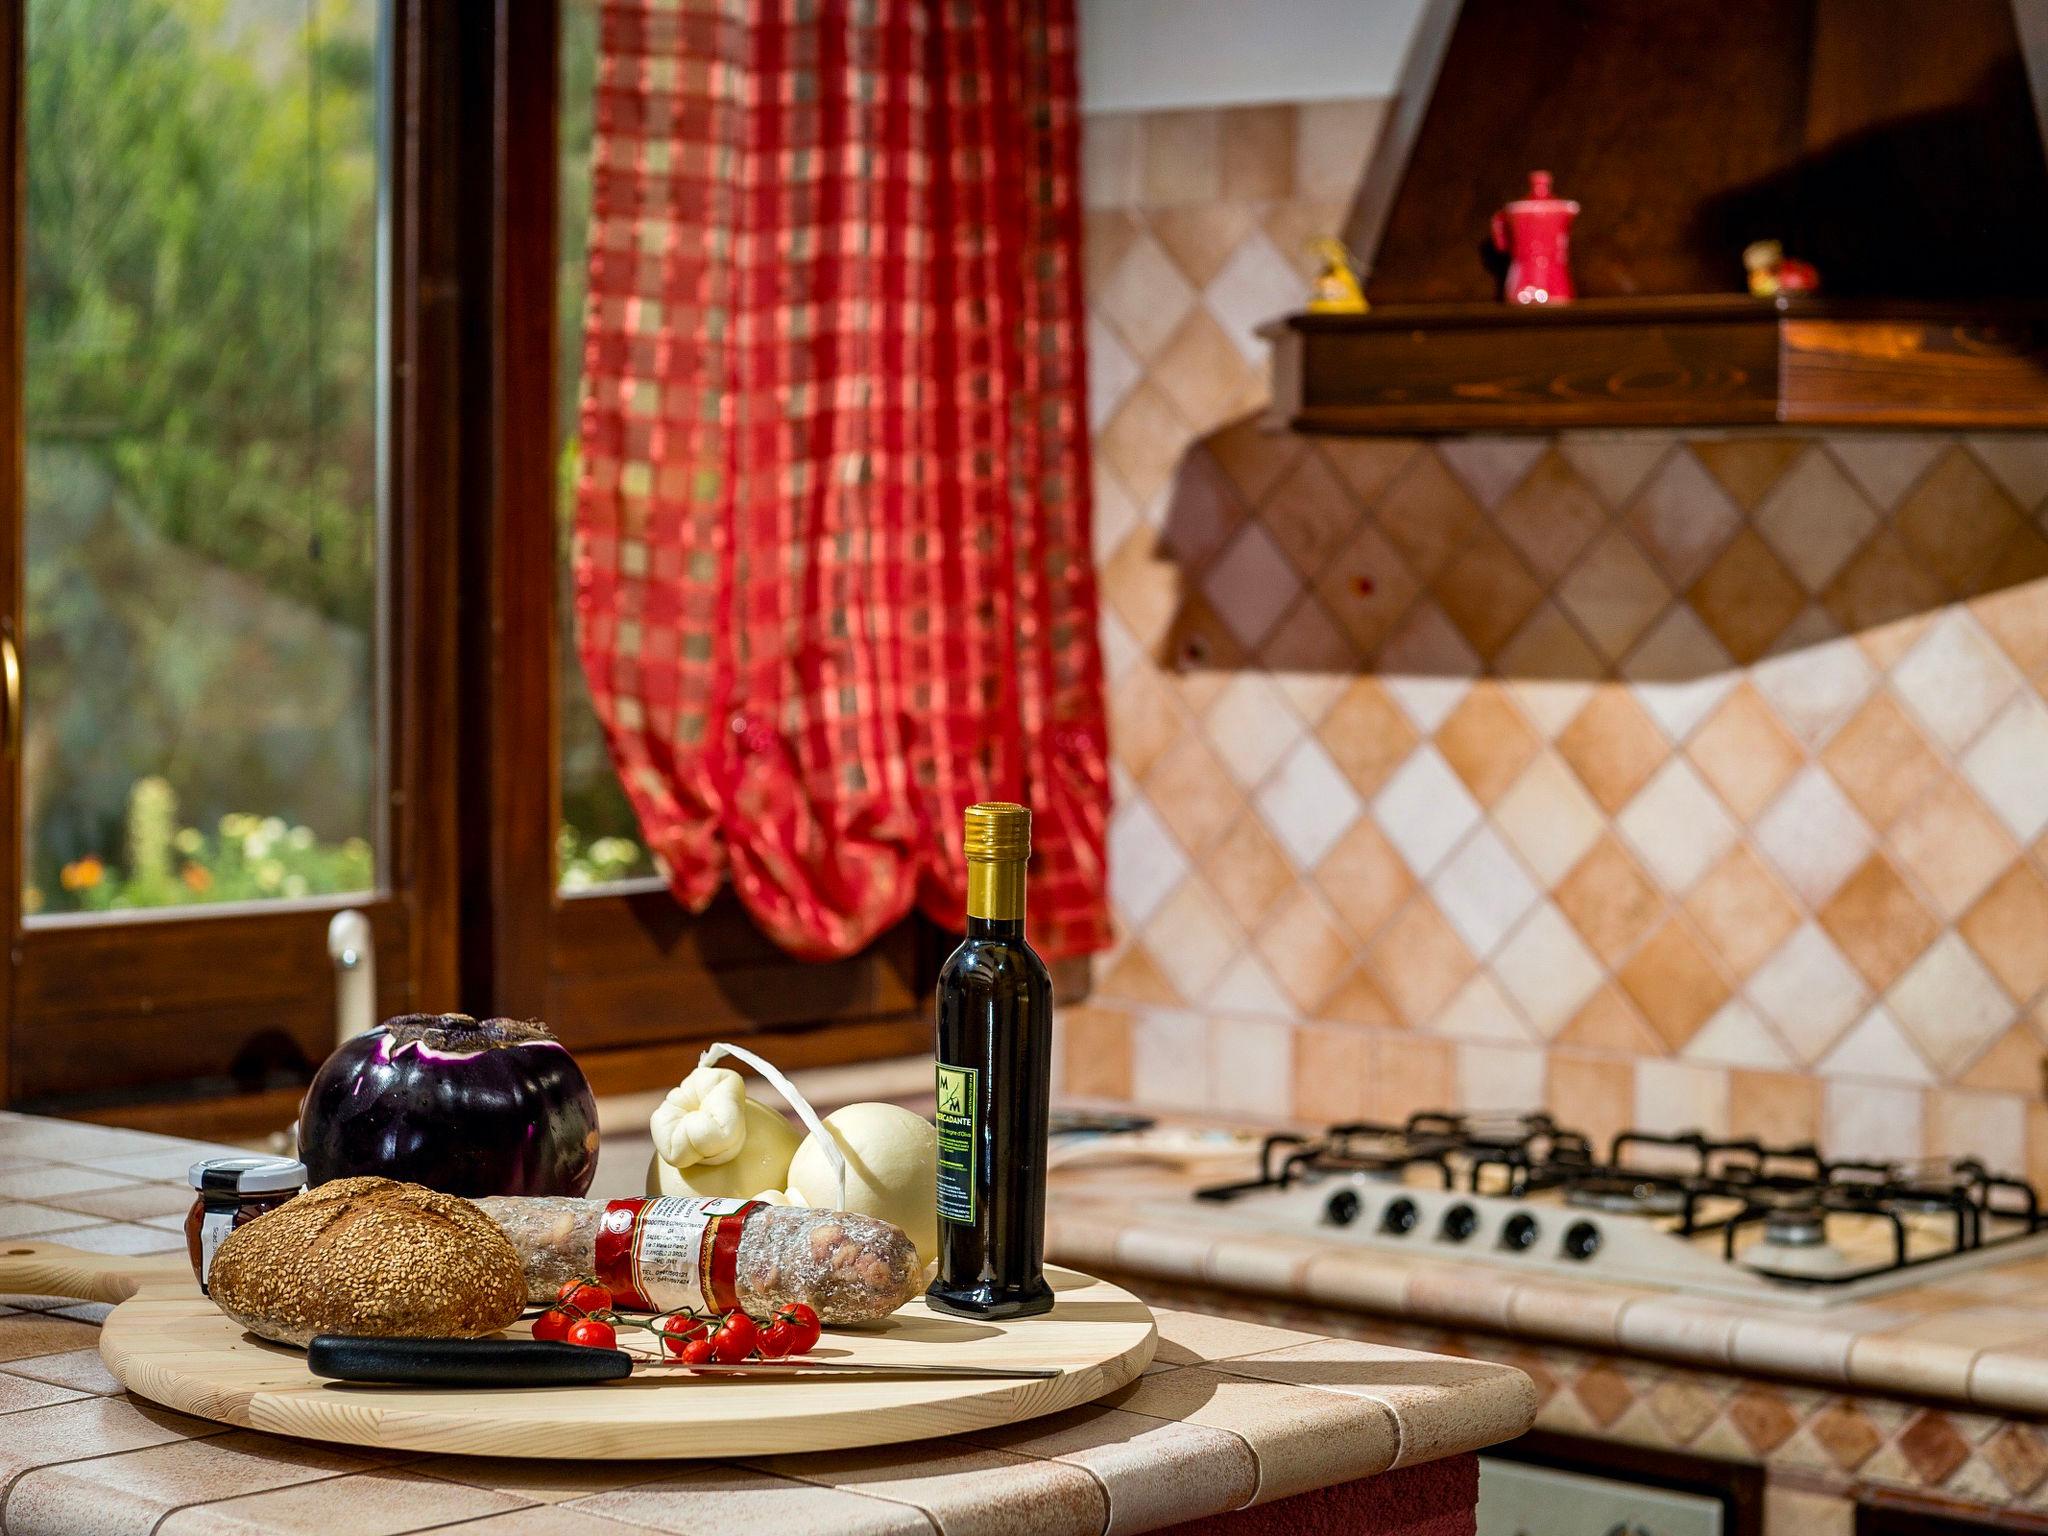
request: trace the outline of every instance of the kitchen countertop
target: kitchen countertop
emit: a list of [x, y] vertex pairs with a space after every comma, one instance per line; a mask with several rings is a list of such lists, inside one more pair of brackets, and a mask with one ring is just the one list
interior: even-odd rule
[[[1194, 1188], [1251, 1175], [1256, 1158], [1190, 1168], [1093, 1162], [1054, 1169], [1048, 1203], [1048, 1257], [1092, 1272], [1130, 1277], [1141, 1291], [1147, 1277], [1186, 1287], [1278, 1297], [1310, 1306], [1551, 1341], [1725, 1370], [1744, 1371], [2026, 1415], [2048, 1414], [2048, 1257], [2019, 1258], [1958, 1273], [1863, 1302], [1806, 1310], [1552, 1276], [1519, 1276], [1500, 1265], [1371, 1251], [1276, 1220], [1271, 1231], [1217, 1229], [1169, 1219], [1173, 1203], [1190, 1201]], [[1232, 1208], [1240, 1221], [1255, 1215], [1256, 1204]]]
[[[1318, 1336], [1186, 1312], [1159, 1311], [1159, 1353], [1143, 1376], [1095, 1406], [951, 1440], [731, 1463], [517, 1461], [395, 1453], [278, 1438], [177, 1415], [125, 1393], [100, 1362], [95, 1337], [106, 1307], [49, 1297], [0, 1296], [0, 1531], [38, 1533], [334, 1531], [399, 1533], [451, 1526], [484, 1536], [718, 1528], [723, 1533], [1032, 1531], [1042, 1533], [1148, 1530], [1368, 1478], [1450, 1458], [1517, 1436], [1532, 1422], [1535, 1395], [1527, 1376], [1507, 1367]], [[34, 1237], [106, 1253], [141, 1254], [181, 1248], [189, 1162], [227, 1149], [97, 1126], [0, 1113], [0, 1240]]]

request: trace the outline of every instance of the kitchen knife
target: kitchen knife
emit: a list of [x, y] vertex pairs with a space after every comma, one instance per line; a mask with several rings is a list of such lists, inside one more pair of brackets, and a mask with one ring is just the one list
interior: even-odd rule
[[1062, 1374], [1060, 1368], [1013, 1368], [964, 1365], [864, 1363], [799, 1359], [685, 1366], [640, 1359], [625, 1351], [526, 1339], [367, 1338], [323, 1335], [312, 1340], [306, 1352], [312, 1375], [347, 1382], [460, 1387], [536, 1387], [591, 1384], [623, 1379], [639, 1371], [679, 1371], [694, 1375], [769, 1377], [847, 1376], [1048, 1379]]

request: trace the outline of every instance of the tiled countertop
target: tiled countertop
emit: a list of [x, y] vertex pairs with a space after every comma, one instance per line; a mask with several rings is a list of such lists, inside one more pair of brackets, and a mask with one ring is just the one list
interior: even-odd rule
[[[0, 1296], [0, 1529], [18, 1536], [65, 1533], [407, 1532], [451, 1526], [483, 1536], [714, 1529], [727, 1533], [1028, 1531], [1048, 1534], [1152, 1529], [1471, 1451], [1521, 1434], [1535, 1411], [1529, 1378], [1507, 1367], [1333, 1339], [1184, 1312], [1160, 1311], [1158, 1356], [1143, 1377], [1094, 1406], [954, 1440], [735, 1463], [514, 1461], [391, 1453], [283, 1439], [185, 1417], [125, 1394], [100, 1362], [95, 1338], [106, 1307], [47, 1297]], [[180, 1248], [188, 1163], [222, 1149], [98, 1127], [0, 1113], [0, 1239], [36, 1237], [105, 1253], [148, 1253]]]
[[1884, 1295], [1876, 1300], [1811, 1311], [1561, 1278], [1521, 1276], [1498, 1266], [1369, 1251], [1301, 1228], [1227, 1230], [1169, 1218], [1195, 1187], [1244, 1176], [1247, 1168], [1211, 1164], [1204, 1169], [1092, 1165], [1055, 1170], [1048, 1219], [1049, 1258], [1089, 1271], [1237, 1292], [1420, 1322], [1537, 1338], [1709, 1367], [1784, 1376], [1825, 1385], [1958, 1402], [1996, 1412], [2048, 1414], [2048, 1258], [2019, 1258]]

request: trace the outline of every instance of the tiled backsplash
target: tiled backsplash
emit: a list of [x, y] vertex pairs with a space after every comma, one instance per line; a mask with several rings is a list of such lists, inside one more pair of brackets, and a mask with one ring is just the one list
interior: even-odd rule
[[1825, 1140], [1839, 1154], [1963, 1151], [2048, 1177], [2042, 1082], [2048, 976], [2048, 437], [1631, 433], [1517, 438], [1315, 439], [1263, 433], [1250, 419], [1266, 388], [1257, 324], [1300, 303], [1309, 236], [1339, 228], [1382, 113], [1373, 102], [1090, 119], [1086, 171], [1097, 521], [1118, 797], [1111, 852], [1120, 947], [1097, 962], [1093, 997], [1061, 1022], [1067, 1091], [1157, 1106], [1316, 1122], [1435, 1105], [1548, 1107], [1601, 1133], [1628, 1121]]

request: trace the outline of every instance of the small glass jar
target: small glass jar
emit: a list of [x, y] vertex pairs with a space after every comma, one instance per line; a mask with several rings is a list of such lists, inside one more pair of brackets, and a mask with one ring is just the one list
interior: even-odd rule
[[276, 1157], [244, 1156], [209, 1159], [193, 1164], [189, 1171], [189, 1182], [198, 1193], [184, 1222], [188, 1253], [203, 1294], [207, 1289], [207, 1276], [216, 1249], [232, 1230], [274, 1209], [305, 1189], [308, 1171], [300, 1161]]

